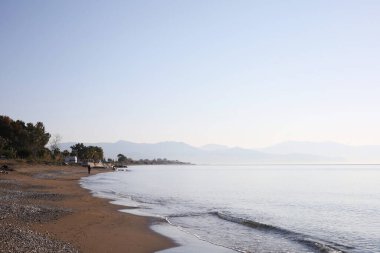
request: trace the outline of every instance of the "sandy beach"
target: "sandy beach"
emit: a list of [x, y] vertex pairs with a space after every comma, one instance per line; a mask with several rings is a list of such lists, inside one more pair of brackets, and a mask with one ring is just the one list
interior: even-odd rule
[[[153, 232], [149, 227], [152, 221], [150, 218], [137, 216], [117, 211], [126, 207], [110, 204], [108, 200], [94, 197], [86, 190], [80, 187], [78, 182], [81, 177], [87, 176], [87, 169], [79, 166], [55, 166], [8, 162], [9, 167], [14, 170], [0, 176], [0, 252], [127, 252], [152, 252], [176, 246], [171, 240]], [[92, 174], [104, 172], [104, 169], [92, 169]], [[7, 163], [4, 161], [0, 161], [0, 165]]]

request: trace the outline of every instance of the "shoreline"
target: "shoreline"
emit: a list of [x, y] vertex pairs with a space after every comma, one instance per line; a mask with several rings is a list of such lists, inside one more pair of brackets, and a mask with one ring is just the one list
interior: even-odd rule
[[[201, 238], [197, 235], [189, 232], [175, 225], [168, 220], [168, 217], [164, 217], [158, 216], [153, 213], [145, 212], [141, 210], [137, 203], [125, 202], [126, 199], [115, 196], [115, 195], [94, 190], [84, 182], [80, 182], [81, 186], [89, 191], [96, 197], [108, 200], [112, 204], [122, 208], [118, 210], [123, 213], [135, 215], [152, 219], [150, 228], [157, 233], [171, 239], [175, 244], [175, 246], [157, 251], [157, 253], [181, 253], [185, 252], [194, 253], [198, 252], [221, 253], [233, 253], [240, 252], [238, 250], [217, 244]], [[120, 173], [128, 173], [132, 171], [130, 169], [126, 172], [117, 172]], [[85, 182], [87, 178], [83, 178]]]
[[[173, 240], [152, 230], [153, 218], [139, 216], [118, 211], [127, 207], [116, 205], [105, 199], [93, 196], [90, 191], [80, 186], [80, 178], [88, 176], [86, 168], [77, 166], [63, 166], [31, 165], [6, 161], [2, 161], [2, 165], [11, 163], [10, 167], [16, 170], [0, 176], [0, 202], [2, 206], [11, 206], [8, 199], [13, 199], [12, 208], [16, 208], [16, 212], [1, 212], [0, 223], [3, 228], [7, 224], [19, 228], [23, 231], [29, 231], [35, 235], [40, 235], [42, 239], [56, 241], [65, 244], [66, 249], [70, 247], [80, 252], [141, 252], [146, 253], [164, 250], [178, 246]], [[0, 241], [0, 251], [13, 252], [28, 252], [28, 245], [17, 245], [23, 242], [16, 242], [7, 244], [4, 240]], [[36, 212], [25, 217], [16, 214], [21, 210], [31, 210], [31, 207], [35, 208]], [[19, 198], [14, 194], [33, 194], [34, 197]], [[91, 175], [109, 171], [102, 169], [93, 169]], [[40, 249], [39, 252], [49, 252], [49, 249]], [[11, 238], [14, 231], [8, 231]], [[55, 196], [55, 198], [48, 198], [42, 196]], [[53, 217], [48, 217], [50, 213], [54, 213]], [[37, 219], [33, 220], [35, 215]]]

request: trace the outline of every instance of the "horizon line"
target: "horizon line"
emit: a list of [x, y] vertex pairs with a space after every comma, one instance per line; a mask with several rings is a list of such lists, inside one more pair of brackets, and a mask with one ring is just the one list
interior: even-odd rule
[[263, 149], [267, 148], [286, 143], [302, 143], [323, 144], [336, 144], [353, 147], [374, 146], [380, 146], [380, 144], [361, 144], [357, 145], [349, 144], [344, 143], [335, 141], [307, 141], [289, 140], [278, 142], [268, 145], [260, 147], [251, 147], [233, 146], [222, 144], [214, 143], [210, 143], [199, 145], [190, 144], [184, 141], [172, 141], [174, 140], [169, 141], [147, 142], [142, 142], [132, 141], [120, 139], [121, 140], [113, 141], [65, 141], [60, 143], [82, 143], [93, 144], [106, 143], [110, 143], [114, 144], [120, 142], [127, 142], [137, 144], [150, 144], [173, 143], [179, 143], [188, 145], [193, 147], [200, 148], [204, 147], [205, 146], [212, 145], [223, 146], [230, 149], [234, 148], [249, 149]]

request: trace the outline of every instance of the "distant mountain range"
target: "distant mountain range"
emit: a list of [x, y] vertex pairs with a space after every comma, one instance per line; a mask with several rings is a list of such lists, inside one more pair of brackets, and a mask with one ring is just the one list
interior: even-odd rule
[[352, 163], [380, 163], [380, 145], [372, 145], [354, 146], [333, 142], [304, 142], [288, 141], [290, 142], [285, 142], [265, 148], [259, 150], [268, 153], [279, 154], [300, 153], [318, 155], [316, 156], [332, 157], [337, 158], [345, 162]]
[[[200, 147], [195, 147], [182, 142], [163, 142], [151, 144], [145, 143], [137, 143], [126, 141], [120, 141], [113, 143], [83, 143], [86, 145], [94, 145], [102, 147], [107, 158], [116, 158], [117, 154], [121, 153], [133, 159], [147, 159], [164, 158], [199, 164], [242, 164], [273, 163], [374, 163], [380, 163], [380, 146], [352, 146], [331, 142], [285, 142], [265, 148], [257, 149], [248, 149], [236, 147], [229, 147], [215, 144], [211, 144]], [[61, 149], [68, 149], [75, 142], [61, 143]]]

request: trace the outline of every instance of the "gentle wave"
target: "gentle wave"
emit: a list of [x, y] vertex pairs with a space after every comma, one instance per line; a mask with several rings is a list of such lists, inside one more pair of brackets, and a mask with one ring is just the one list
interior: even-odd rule
[[[95, 196], [113, 199], [115, 204], [135, 207], [140, 209], [131, 213], [146, 215], [159, 216], [202, 240], [221, 244], [227, 248], [237, 248], [244, 252], [337, 252], [362, 253], [379, 252], [379, 229], [377, 225], [379, 205], [378, 199], [380, 192], [378, 186], [379, 172], [364, 172], [360, 169], [336, 171], [322, 165], [323, 171], [315, 171], [314, 167], [304, 166], [299, 169], [284, 170], [280, 165], [271, 170], [262, 170], [252, 167], [242, 169], [237, 167], [223, 167], [214, 168], [195, 166], [190, 168], [160, 167], [159, 171], [152, 167], [140, 167], [130, 173], [109, 173], [92, 176], [81, 180], [81, 185], [90, 190]], [[346, 178], [360, 178], [356, 182], [360, 187], [359, 192]], [[234, 185], [233, 189], [224, 187], [227, 185]], [[279, 189], [286, 189], [279, 195]], [[337, 189], [336, 184], [343, 186]], [[193, 180], [188, 180], [190, 175]], [[321, 217], [321, 212], [326, 214]], [[213, 179], [211, 184], [209, 179]], [[288, 187], [291, 182], [292, 187]]]
[[222, 220], [235, 223], [252, 228], [258, 230], [269, 233], [279, 234], [289, 240], [292, 240], [317, 252], [324, 253], [346, 253], [346, 250], [354, 249], [354, 247], [349, 246], [337, 243], [319, 239], [311, 236], [293, 231], [279, 227], [239, 217], [216, 211], [210, 212], [190, 212], [186, 213], [169, 215], [166, 220], [173, 225], [170, 220], [171, 218], [192, 217], [197, 216], [212, 215]]
[[178, 228], [180, 230], [186, 233], [196, 237], [198, 239], [202, 241], [208, 242], [208, 243], [225, 248], [230, 249], [237, 252], [242, 253], [246, 253], [248, 252], [244, 251], [231, 247], [228, 247], [224, 245], [207, 240], [204, 239], [200, 236], [198, 234], [192, 233], [180, 226], [174, 224], [170, 219], [171, 218], [189, 217], [198, 216], [204, 215], [206, 213], [188, 213], [184, 214], [179, 214], [167, 216], [165, 219], [166, 222], [172, 226], [174, 226]]
[[188, 212], [186, 213], [181, 213], [169, 215], [168, 214], [167, 218], [175, 218], [188, 217], [201, 216], [213, 213], [211, 212]]
[[[319, 239], [311, 236], [300, 233], [286, 229], [272, 225], [259, 222], [235, 216], [221, 212], [217, 211], [213, 211], [209, 212], [192, 212], [173, 214], [161, 218], [167, 221], [170, 225], [175, 225], [169, 220], [173, 218], [190, 217], [202, 216], [207, 215], [212, 215], [222, 220], [235, 223], [265, 232], [279, 234], [286, 238], [286, 239], [294, 241], [320, 253], [346, 253], [346, 250], [354, 249], [354, 247], [344, 245], [337, 243]], [[131, 199], [140, 203], [155, 203], [153, 204], [161, 203], [161, 201], [155, 200], [147, 200], [140, 197], [132, 196], [127, 196]], [[121, 197], [128, 197], [124, 194], [120, 194], [114, 191], [110, 190], [111, 191], [102, 191], [102, 193], [106, 193], [115, 195]], [[193, 235], [199, 239], [203, 239], [197, 235]]]
[[220, 212], [215, 211], [208, 213], [226, 221], [237, 223], [241, 225], [247, 226], [254, 229], [272, 233], [280, 234], [288, 239], [299, 243], [318, 252], [325, 253], [344, 253], [348, 250], [355, 248], [353, 247], [323, 240], [307, 235], [275, 226], [268, 224], [263, 223], [234, 216]]

